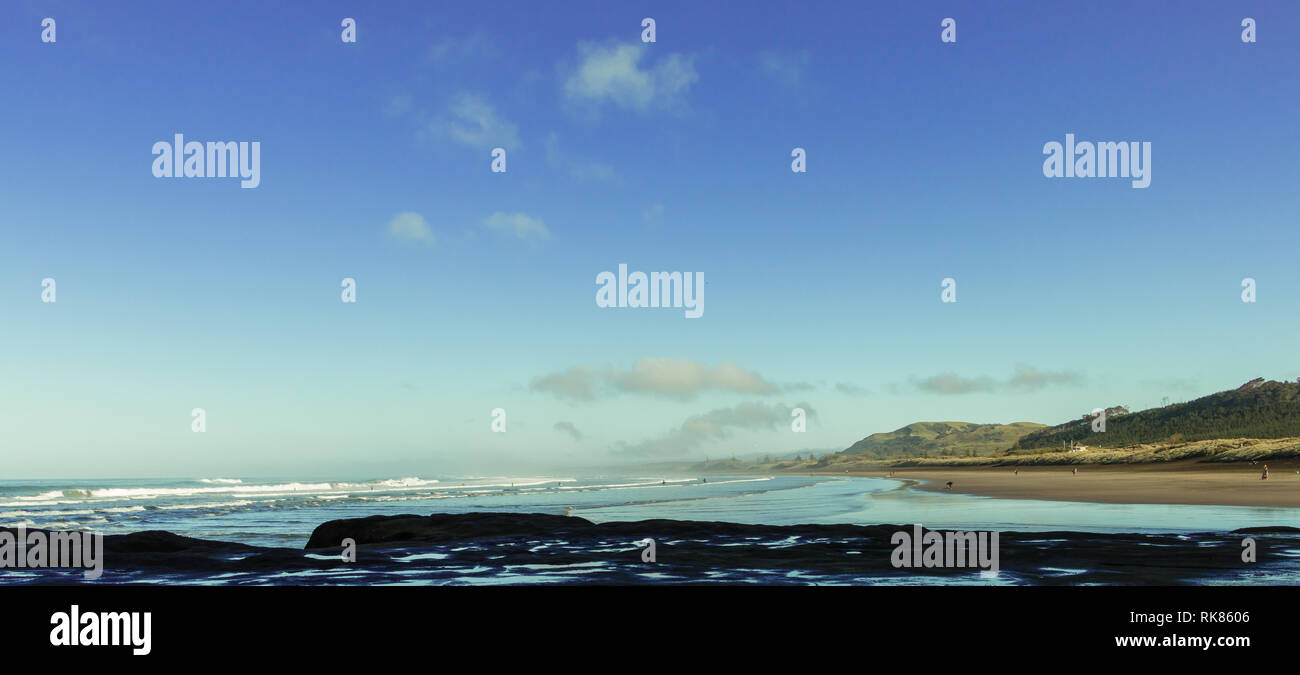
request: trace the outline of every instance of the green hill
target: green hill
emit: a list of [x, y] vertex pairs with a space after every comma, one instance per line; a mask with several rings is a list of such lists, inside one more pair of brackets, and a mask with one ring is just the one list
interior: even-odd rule
[[1235, 438], [1271, 439], [1300, 436], [1300, 383], [1268, 381], [1258, 377], [1236, 389], [1216, 393], [1187, 402], [1130, 413], [1121, 409], [1109, 409], [1104, 432], [1093, 432], [1091, 414], [1056, 426], [1042, 428], [1026, 434], [1011, 446], [1011, 455], [1061, 450], [1075, 442], [1092, 447], [1121, 447], [1137, 444]]
[[872, 459], [920, 457], [978, 456], [999, 453], [1012, 446], [1019, 438], [1045, 426], [1037, 423], [1022, 422], [1007, 424], [984, 424], [957, 422], [918, 422], [891, 432], [873, 434], [855, 443], [840, 454]]

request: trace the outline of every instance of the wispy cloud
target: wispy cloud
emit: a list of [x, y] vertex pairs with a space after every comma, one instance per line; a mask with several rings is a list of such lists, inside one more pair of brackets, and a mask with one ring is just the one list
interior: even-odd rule
[[643, 66], [641, 62], [652, 51], [643, 44], [603, 44], [583, 42], [578, 45], [579, 63], [564, 83], [564, 94], [570, 102], [598, 105], [608, 103], [620, 108], [642, 112], [654, 109], [679, 109], [684, 107], [686, 94], [698, 80], [693, 57], [677, 53], [667, 54], [651, 67]]
[[523, 212], [494, 212], [483, 220], [482, 226], [510, 237], [522, 240], [539, 239], [543, 240], [551, 237], [550, 233], [545, 224], [540, 218], [535, 218]]
[[956, 395], [972, 393], [984, 393], [1005, 390], [1016, 392], [1036, 391], [1052, 385], [1069, 384], [1076, 384], [1082, 381], [1082, 375], [1072, 371], [1044, 371], [1032, 366], [1017, 365], [1013, 376], [1004, 381], [997, 380], [989, 376], [965, 377], [952, 373], [941, 374], [913, 381], [916, 387], [922, 391], [944, 395]]
[[985, 376], [970, 378], [960, 376], [956, 374], [948, 373], [933, 376], [915, 381], [916, 386], [923, 391], [944, 395], [961, 394], [992, 391], [996, 385], [992, 378]]
[[834, 386], [835, 390], [840, 393], [851, 396], [866, 396], [870, 393], [866, 388], [850, 383], [844, 382], [837, 382]]
[[390, 96], [384, 109], [385, 114], [391, 117], [399, 117], [407, 115], [413, 112], [414, 108], [413, 97], [408, 93], [400, 93]]
[[403, 212], [394, 216], [388, 224], [387, 229], [389, 236], [399, 240], [419, 242], [432, 246], [435, 242], [435, 238], [430, 226], [421, 214], [414, 212]]
[[1034, 367], [1025, 365], [1017, 365], [1015, 374], [1007, 383], [1007, 388], [1014, 390], [1035, 391], [1051, 385], [1066, 384], [1078, 384], [1082, 379], [1081, 375], [1071, 371], [1044, 371]]
[[553, 428], [557, 431], [570, 435], [574, 441], [579, 441], [584, 437], [573, 423], [566, 421], [556, 422]]
[[662, 219], [664, 212], [664, 205], [657, 203], [644, 210], [642, 217], [644, 222], [649, 225], [657, 223]]
[[577, 400], [591, 400], [599, 397], [623, 393], [652, 395], [687, 400], [705, 391], [723, 391], [737, 393], [768, 395], [805, 388], [800, 384], [778, 384], [767, 380], [757, 373], [730, 362], [726, 362], [711, 366], [694, 360], [678, 358], [641, 358], [629, 369], [573, 367], [563, 371], [535, 378], [530, 385], [534, 391], [551, 393], [559, 397]]
[[438, 66], [454, 65], [471, 62], [477, 64], [492, 60], [501, 55], [502, 51], [495, 40], [480, 31], [468, 35], [455, 37], [443, 37], [430, 46], [427, 53], [430, 62]]
[[1191, 378], [1175, 377], [1143, 380], [1140, 384], [1143, 388], [1162, 391], [1165, 393], [1175, 392], [1173, 393], [1194, 392], [1199, 391], [1201, 387], [1196, 379]]
[[785, 86], [796, 86], [802, 81], [804, 72], [810, 62], [810, 54], [806, 51], [787, 51], [763, 50], [757, 56], [759, 72], [767, 78]]
[[531, 383], [531, 388], [535, 391], [552, 393], [558, 397], [579, 400], [593, 400], [596, 396], [597, 376], [595, 372], [585, 367], [575, 366], [560, 372], [534, 378]]
[[754, 394], [770, 394], [780, 391], [780, 387], [765, 380], [761, 375], [730, 362], [709, 366], [694, 360], [665, 358], [657, 359], [641, 358], [630, 371], [613, 373], [610, 378], [615, 387], [625, 392], [654, 394], [677, 397], [690, 397], [702, 391], [713, 389]]
[[427, 124], [424, 134], [426, 138], [436, 141], [448, 141], [468, 147], [485, 150], [495, 147], [503, 147], [514, 150], [522, 146], [516, 125], [504, 119], [487, 99], [477, 94], [461, 93], [453, 100], [444, 113]]
[[561, 150], [557, 133], [552, 132], [545, 141], [545, 149], [546, 161], [550, 167], [563, 173], [572, 179], [581, 182], [608, 182], [614, 180], [616, 176], [613, 167], [598, 161], [583, 159], [573, 157]]
[[749, 402], [688, 417], [680, 426], [659, 437], [633, 444], [623, 443], [618, 444], [619, 451], [628, 455], [643, 456], [667, 456], [680, 455], [696, 450], [705, 443], [729, 439], [734, 431], [758, 431], [788, 428], [794, 407], [803, 408], [808, 418], [813, 418], [817, 415], [809, 403], [799, 403], [793, 406]]

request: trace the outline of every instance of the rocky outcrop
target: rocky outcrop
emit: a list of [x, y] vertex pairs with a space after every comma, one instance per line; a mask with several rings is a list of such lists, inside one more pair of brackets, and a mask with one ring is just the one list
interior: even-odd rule
[[544, 514], [486, 513], [438, 514], [423, 516], [410, 514], [334, 520], [326, 522], [316, 527], [306, 545], [307, 549], [316, 548], [340, 547], [344, 539], [351, 538], [359, 545], [400, 542], [435, 542], [490, 537], [537, 535], [549, 535], [577, 531], [588, 531], [595, 526], [591, 522], [581, 518]]
[[722, 522], [657, 519], [639, 521], [595, 523], [581, 518], [537, 513], [477, 513], [377, 516], [329, 521], [320, 525], [313, 532], [305, 548], [338, 548], [346, 537], [353, 539], [358, 545], [400, 543], [434, 543], [458, 540], [485, 539], [528, 536], [564, 537], [595, 537], [599, 536], [710, 539], [721, 536], [767, 534], [777, 531], [844, 537], [871, 537], [896, 531], [896, 526], [824, 525], [773, 526]]
[[[199, 539], [175, 534], [165, 531], [143, 531], [134, 533], [103, 536], [103, 551], [109, 555], [146, 553], [219, 552], [243, 552], [260, 550], [262, 548], [239, 543]], [[32, 533], [41, 532], [47, 538], [55, 531], [33, 528], [26, 528], [21, 532], [29, 538]], [[0, 527], [0, 532], [7, 532], [17, 538], [20, 532], [16, 527]]]

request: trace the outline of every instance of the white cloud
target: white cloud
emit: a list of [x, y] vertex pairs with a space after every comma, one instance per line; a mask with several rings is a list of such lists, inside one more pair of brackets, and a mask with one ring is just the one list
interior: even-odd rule
[[495, 59], [501, 55], [501, 51], [496, 42], [483, 32], [479, 31], [462, 37], [444, 37], [430, 47], [428, 51], [429, 61], [439, 66], [469, 62], [480, 63]]
[[544, 376], [534, 378], [530, 387], [535, 391], [550, 392], [560, 397], [582, 400], [589, 400], [595, 398], [594, 386], [595, 382], [595, 374], [589, 369], [580, 366], [576, 366], [563, 371]]
[[836, 382], [834, 388], [840, 393], [851, 396], [865, 396], [869, 394], [869, 391], [865, 388], [855, 384], [847, 382]]
[[548, 137], [545, 144], [546, 160], [551, 167], [567, 173], [572, 179], [582, 182], [605, 182], [613, 180], [615, 176], [613, 168], [608, 165], [592, 160], [585, 160], [571, 157], [561, 151], [557, 134], [553, 132]]
[[495, 212], [483, 220], [483, 226], [493, 230], [523, 240], [534, 239], [548, 239], [551, 235], [541, 218], [534, 218], [523, 212], [508, 213], [504, 212]]
[[486, 150], [496, 147], [502, 147], [512, 150], [522, 146], [516, 126], [499, 116], [494, 107], [483, 97], [463, 92], [452, 102], [445, 115], [430, 122], [426, 129], [426, 134], [433, 139], [448, 140], [469, 147]]
[[992, 378], [985, 376], [971, 378], [963, 377], [953, 373], [947, 373], [929, 377], [916, 382], [917, 387], [926, 392], [949, 395], [992, 391], [996, 385]]
[[810, 57], [807, 51], [787, 52], [769, 50], [758, 53], [758, 62], [760, 71], [769, 78], [787, 86], [795, 86], [801, 82], [804, 70], [808, 65]]
[[609, 367], [598, 369], [576, 366], [563, 371], [534, 379], [531, 386], [534, 391], [549, 392], [563, 398], [590, 400], [599, 396], [621, 393], [644, 394], [681, 399], [689, 399], [705, 391], [726, 391], [735, 393], [767, 395], [800, 389], [802, 385], [780, 385], [766, 380], [759, 374], [730, 362], [726, 362], [712, 366], [688, 359], [676, 358], [642, 358], [630, 369], [620, 370]]
[[391, 96], [385, 108], [385, 113], [391, 117], [400, 117], [409, 114], [413, 111], [413, 100], [410, 94], [406, 93], [401, 93]]
[[565, 421], [556, 422], [553, 428], [558, 431], [565, 433], [571, 436], [574, 441], [579, 441], [583, 438], [582, 434], [572, 422]]
[[430, 226], [421, 214], [414, 212], [402, 212], [393, 217], [390, 221], [387, 228], [389, 235], [397, 239], [420, 242], [431, 245], [436, 242]]
[[816, 411], [807, 403], [799, 403], [794, 406], [779, 404], [770, 405], [750, 402], [727, 408], [716, 409], [689, 417], [676, 429], [672, 430], [660, 437], [633, 444], [620, 443], [622, 452], [630, 455], [645, 456], [665, 456], [680, 455], [695, 450], [705, 443], [729, 439], [735, 430], [759, 431], [786, 428], [790, 421], [793, 407], [803, 408], [809, 418], [816, 418]]
[[659, 394], [674, 397], [688, 397], [706, 389], [715, 389], [746, 393], [767, 394], [781, 391], [778, 386], [764, 380], [759, 374], [729, 362], [710, 367], [700, 362], [687, 359], [664, 358], [660, 359], [642, 358], [635, 365], [632, 370], [613, 374], [611, 378], [615, 387], [626, 392]]
[[1034, 391], [1051, 385], [1062, 384], [1076, 384], [1082, 380], [1081, 374], [1071, 371], [1044, 371], [1032, 366], [1020, 364], [1016, 366], [1016, 373], [1007, 383], [1007, 387], [1011, 389]]
[[647, 208], [643, 213], [643, 221], [649, 224], [657, 222], [661, 219], [664, 213], [664, 205], [657, 203]]
[[1035, 367], [1021, 364], [1016, 366], [1014, 375], [1006, 381], [999, 381], [989, 376], [966, 377], [951, 373], [936, 375], [913, 382], [922, 391], [945, 395], [957, 395], [971, 393], [986, 393], [1000, 390], [1021, 391], [1036, 391], [1052, 385], [1078, 384], [1083, 378], [1079, 373], [1071, 371], [1044, 371]]
[[576, 69], [565, 82], [564, 93], [570, 101], [594, 104], [611, 103], [621, 108], [642, 111], [658, 108], [670, 109], [684, 106], [686, 93], [698, 79], [692, 57], [676, 53], [668, 54], [651, 68], [642, 67], [641, 62], [650, 49], [644, 45], [601, 45], [584, 41], [578, 45], [580, 61]]

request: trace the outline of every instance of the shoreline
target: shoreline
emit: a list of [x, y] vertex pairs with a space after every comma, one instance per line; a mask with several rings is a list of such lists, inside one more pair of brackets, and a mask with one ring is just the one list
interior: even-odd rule
[[1271, 477], [1266, 481], [1259, 478], [1263, 465], [1208, 466], [1197, 462], [1174, 462], [1159, 464], [1047, 466], [962, 467], [958, 466], [898, 467], [892, 469], [807, 472], [811, 476], [841, 475], [917, 481], [913, 488], [933, 492], [949, 492], [945, 484], [952, 480], [951, 493], [1007, 499], [1026, 499], [1050, 501], [1122, 504], [1167, 504], [1288, 508], [1300, 508], [1300, 468], [1294, 460], [1269, 463]]

